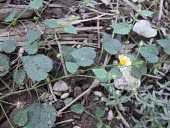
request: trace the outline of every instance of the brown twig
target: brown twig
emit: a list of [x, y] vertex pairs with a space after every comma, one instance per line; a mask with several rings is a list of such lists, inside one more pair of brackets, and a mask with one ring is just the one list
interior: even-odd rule
[[115, 107], [116, 111], [121, 118], [122, 121], [124, 125], [128, 128], [130, 128], [129, 124], [128, 123], [122, 115], [117, 107]]
[[64, 62], [64, 58], [62, 53], [62, 49], [57, 37], [56, 33], [55, 35], [55, 39], [58, 45], [59, 50], [60, 54], [61, 61], [63, 69], [65, 76], [69, 74], [68, 73], [66, 69], [65, 63]]
[[57, 112], [57, 116], [60, 116], [62, 112], [73, 104], [83, 96], [89, 92], [94, 88], [98, 86], [100, 82], [96, 79], [95, 79], [91, 86], [85, 91], [76, 98], [71, 102], [65, 106], [65, 107], [61, 109]]
[[58, 122], [54, 124], [55, 126], [60, 124], [72, 122], [75, 120], [73, 119], [69, 119], [67, 120]]
[[53, 91], [52, 86], [50, 82], [50, 80], [48, 76], [46, 79], [48, 83], [48, 86], [50, 90], [51, 94], [53, 97], [54, 101], [57, 101], [57, 99]]
[[101, 20], [97, 19], [97, 29], [98, 41], [98, 48], [100, 48], [101, 47], [100, 42], [100, 28], [99, 30], [100, 25], [100, 21]]
[[160, 0], [160, 7], [159, 12], [158, 21], [160, 21], [162, 16], [163, 3], [163, 0]]

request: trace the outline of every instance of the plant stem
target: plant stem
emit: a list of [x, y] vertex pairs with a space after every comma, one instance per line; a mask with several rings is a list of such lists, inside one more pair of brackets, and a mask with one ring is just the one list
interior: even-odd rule
[[0, 101], [1, 100], [10, 96], [21, 93], [28, 91], [29, 91], [40, 88], [41, 87], [48, 84], [49, 83], [54, 82], [58, 80], [65, 79], [63, 78], [68, 78], [76, 76], [75, 74], [72, 74], [58, 78], [55, 78], [48, 82], [43, 83], [36, 86], [31, 86], [33, 87], [29, 88], [26, 89], [13, 92], [11, 92], [5, 95], [0, 97]]
[[12, 128], [14, 128], [6, 113], [1, 103], [0, 105], [2, 110], [9, 123], [11, 127]]
[[3, 32], [4, 32], [17, 21], [29, 8], [29, 6], [27, 6], [27, 8], [21, 13], [20, 14], [17, 18], [14, 19], [13, 22], [12, 22], [4, 29], [0, 32], [1, 35]]

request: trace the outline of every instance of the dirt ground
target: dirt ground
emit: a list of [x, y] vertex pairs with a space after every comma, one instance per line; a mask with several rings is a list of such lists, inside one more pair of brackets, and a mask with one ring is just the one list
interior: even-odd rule
[[[56, 122], [54, 128], [72, 128], [75, 126], [79, 126], [82, 128], [96, 128], [98, 120], [87, 113], [95, 114], [95, 110], [97, 106], [101, 108], [105, 111], [105, 115], [101, 119], [105, 125], [110, 125], [111, 128], [116, 128], [120, 127], [120, 124], [124, 125], [121, 120], [114, 118], [110, 121], [107, 120], [107, 114], [110, 109], [112, 109], [114, 114], [116, 111], [113, 106], [106, 106], [104, 102], [97, 102], [101, 99], [92, 92], [98, 91], [106, 95], [108, 94], [105, 88], [101, 86], [99, 86], [75, 102], [78, 103], [82, 103], [85, 107], [87, 112], [82, 112], [84, 113], [80, 115], [72, 112], [68, 109], [65, 110], [60, 117], [57, 117]], [[98, 46], [98, 43], [101, 38], [97, 31], [106, 32], [112, 35], [111, 20], [115, 20], [115, 15], [108, 15], [98, 20], [88, 20], [75, 25], [75, 27], [81, 28], [83, 29], [79, 31], [79, 35], [72, 35], [64, 33], [59, 33], [60, 41], [68, 45], [77, 47], [81, 47], [84, 39], [87, 39], [89, 43], [89, 46], [95, 48], [98, 54], [95, 59], [95, 63], [103, 66], [106, 56], [107, 56], [105, 52], [101, 51], [101, 47]], [[117, 0], [112, 0], [112, 6], [107, 6], [102, 4], [100, 0], [95, 0], [100, 3], [95, 9], [87, 7], [83, 9], [79, 9], [80, 1], [78, 0], [55, 0], [50, 3], [51, 6], [47, 7], [42, 14], [38, 25], [41, 25], [45, 19], [56, 19], [61, 20], [67, 18], [72, 15], [79, 16], [81, 20], [94, 18], [100, 15], [105, 13], [109, 13], [116, 8], [117, 4]], [[60, 98], [60, 96], [56, 96], [58, 100], [54, 103], [53, 100], [49, 100], [49, 96], [46, 97], [45, 95], [50, 95], [50, 92], [48, 86], [44, 86], [37, 91], [30, 91], [19, 94], [14, 95], [9, 97], [5, 99], [5, 102], [12, 104], [7, 104], [2, 102], [7, 115], [13, 124], [13, 117], [21, 108], [16, 107], [17, 100], [23, 103], [23, 108], [37, 101], [46, 102], [50, 102], [54, 106], [56, 110], [60, 110], [65, 106], [64, 102]], [[79, 77], [69, 78], [63, 79], [69, 86], [69, 90], [62, 93], [69, 93], [69, 97], [74, 99], [85, 91], [90, 87], [94, 80], [95, 79], [90, 78]], [[13, 9], [18, 11], [17, 6], [25, 5], [29, 5], [29, 0], [20, 1], [20, 0], [0, 0], [0, 14], [4, 14], [0, 20], [0, 29], [5, 28], [8, 24], [2, 21], [6, 16], [10, 14], [2, 9], [6, 8], [8, 10]], [[50, 72], [50, 76], [55, 77], [60, 77], [64, 75], [64, 73], [60, 61], [56, 56], [56, 54], [52, 51], [42, 49], [39, 52], [47, 55], [53, 59], [54, 65], [54, 69]], [[21, 35], [24, 34], [22, 31], [23, 27], [30, 27], [35, 21], [33, 20], [34, 16], [40, 15], [40, 12], [32, 10], [29, 10], [20, 20], [16, 26]], [[125, 103], [126, 109], [122, 114], [124, 118], [125, 116], [127, 122], [135, 123], [129, 118], [132, 114], [136, 119], [140, 119], [140, 115], [133, 110], [137, 107], [129, 103]], [[131, 16], [135, 13], [134, 9], [122, 1], [119, 1], [119, 10], [126, 20], [130, 20]], [[135, 47], [138, 46], [134, 43], [140, 41], [149, 42], [150, 40], [142, 37], [133, 32], [132, 31], [128, 47], [132, 49], [128, 52], [136, 53]], [[1, 108], [0, 111], [0, 128], [11, 128]], [[32, 83], [27, 77], [26, 81], [28, 85], [19, 86], [15, 86], [13, 90], [20, 90], [31, 87]], [[9, 92], [8, 88], [4, 84], [1, 80], [0, 85], [0, 94], [5, 94]], [[120, 41], [124, 46], [126, 41], [127, 36], [115, 35], [114, 37]], [[11, 73], [7, 77], [3, 77], [3, 81], [12, 87], [12, 83]], [[55, 51], [59, 52], [57, 45], [53, 43], [52, 39], [48, 42], [53, 49], [58, 49]], [[153, 12], [159, 9], [159, 4], [156, 4], [150, 8]], [[111, 57], [107, 64], [111, 64], [115, 60], [118, 58]], [[151, 21], [153, 25], [157, 25], [157, 19], [152, 18]], [[151, 5], [151, 1], [146, 0], [147, 2], [143, 5], [147, 7]], [[11, 55], [11, 58], [15, 59], [17, 54], [16, 50], [15, 54]], [[76, 41], [80, 44], [75, 44], [67, 43], [67, 42]], [[147, 77], [143, 82], [143, 84], [150, 80]], [[85, 74], [92, 75], [92, 71], [89, 71]], [[122, 95], [128, 93], [127, 91], [122, 91]], [[42, 37], [42, 40], [46, 38], [47, 34]], [[162, 18], [162, 22], [167, 20], [166, 18]], [[159, 35], [154, 39], [160, 39]], [[21, 36], [20, 41], [24, 42]], [[15, 5], [13, 6], [5, 7], [9, 5]], [[13, 31], [13, 28], [10, 28], [10, 31]], [[163, 77], [167, 80], [169, 78]], [[55, 82], [50, 83], [53, 85]], [[13, 37], [17, 39], [15, 35]], [[45, 33], [52, 32], [49, 31]], [[169, 76], [169, 73], [166, 74]], [[101, 29], [99, 30], [99, 26]], [[84, 75], [81, 71], [80, 72]]]

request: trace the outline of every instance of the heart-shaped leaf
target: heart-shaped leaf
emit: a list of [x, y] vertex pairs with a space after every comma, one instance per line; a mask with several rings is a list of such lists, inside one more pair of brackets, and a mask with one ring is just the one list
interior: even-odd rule
[[29, 54], [33, 54], [37, 53], [38, 49], [38, 45], [37, 42], [32, 42], [34, 43], [28, 44], [23, 47], [25, 51]]
[[71, 108], [71, 111], [77, 113], [77, 114], [81, 114], [84, 110], [84, 106], [81, 104], [75, 104], [77, 105], [73, 105]]
[[79, 65], [75, 63], [71, 62], [66, 62], [66, 66], [67, 70], [71, 73], [75, 73], [79, 67]]
[[48, 27], [54, 29], [52, 28], [56, 28], [57, 24], [56, 20], [54, 19], [47, 19], [46, 18], [45, 23]]
[[112, 36], [105, 33], [103, 35], [103, 44], [104, 50], [106, 50], [109, 54], [113, 55], [117, 54], [117, 52], [121, 50], [122, 46], [122, 44], [116, 39], [114, 39], [111, 37]]
[[108, 77], [108, 75], [107, 71], [103, 68], [99, 68], [101, 69], [92, 69], [92, 70], [97, 78], [100, 82], [107, 82], [108, 80], [107, 75]]
[[77, 32], [76, 28], [72, 25], [67, 25], [69, 26], [64, 27], [64, 31], [67, 33], [72, 34], [77, 34]]
[[24, 68], [27, 74], [32, 80], [36, 80], [39, 81], [43, 80], [48, 76], [48, 72], [51, 71], [52, 67], [52, 60], [48, 57], [44, 55], [38, 54], [37, 55], [31, 56], [27, 56], [21, 57], [22, 61], [24, 65]]
[[156, 46], [152, 44], [153, 45], [148, 45], [144, 47], [142, 47], [139, 49], [140, 48], [137, 49], [142, 56], [148, 61], [152, 63], [154, 63], [158, 61], [159, 59], [157, 55], [159, 54], [159, 52]]
[[74, 50], [71, 54], [74, 58], [75, 59], [77, 64], [81, 66], [91, 66], [89, 65], [93, 64], [94, 60], [92, 60], [96, 57], [96, 53], [95, 50], [91, 49], [93, 48], [88, 47], [84, 47], [82, 48], [81, 48]]
[[27, 123], [28, 119], [27, 111], [22, 110], [20, 111], [19, 112], [15, 114], [14, 119], [14, 123], [18, 125], [19, 126], [23, 126]]
[[162, 47], [163, 47], [166, 54], [170, 55], [170, 39], [159, 39], [161, 40], [157, 40], [158, 44]]
[[41, 34], [42, 33], [38, 30], [36, 29], [32, 29], [28, 31], [27, 35], [27, 39], [29, 43], [31, 43], [35, 41], [40, 38]]
[[53, 106], [46, 103], [45, 104], [35, 103], [27, 107], [24, 111], [26, 111], [28, 115], [28, 120], [25, 126], [25, 128], [52, 128], [56, 120], [56, 111], [54, 107]]
[[15, 70], [14, 74], [13, 75], [14, 82], [18, 85], [22, 85], [24, 80], [26, 76], [26, 74], [24, 70]]
[[1, 46], [0, 44], [1, 49], [7, 53], [9, 53], [13, 52], [16, 48], [16, 42], [12, 40], [7, 40], [3, 42], [2, 42]]
[[7, 56], [3, 54], [0, 54], [0, 76], [3, 76], [7, 74], [9, 70], [9, 60]]
[[129, 24], [125, 22], [121, 23], [117, 23], [114, 27], [114, 33], [124, 35], [126, 35], [130, 32], [131, 28]]
[[34, 9], [38, 9], [43, 6], [43, 2], [42, 4], [43, 0], [34, 0], [30, 2], [29, 6]]
[[14, 11], [10, 13], [8, 17], [3, 21], [7, 22], [12, 22], [14, 19], [16, 14], [15, 11]]

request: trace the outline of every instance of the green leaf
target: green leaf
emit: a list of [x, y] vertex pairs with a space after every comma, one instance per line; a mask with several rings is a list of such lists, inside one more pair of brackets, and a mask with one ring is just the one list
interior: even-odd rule
[[118, 67], [116, 67], [112, 68], [109, 72], [109, 73], [111, 76], [116, 75], [116, 79], [120, 79], [122, 77], [122, 73]]
[[144, 63], [136, 66], [132, 66], [131, 74], [135, 77], [139, 79], [143, 76], [141, 75], [145, 75], [147, 72], [147, 68], [145, 63], [143, 62]]
[[45, 25], [49, 26], [47, 27], [54, 29], [52, 28], [56, 28], [57, 24], [56, 20], [54, 19], [46, 19], [45, 21]]
[[144, 47], [141, 47], [139, 51], [139, 48], [137, 49], [142, 56], [148, 61], [152, 63], [158, 62], [159, 59], [157, 55], [159, 54], [159, 52], [156, 46], [152, 44], [153, 45], [148, 45]]
[[71, 62], [66, 62], [66, 66], [67, 70], [71, 73], [75, 73], [79, 67], [80, 66], [75, 63]]
[[12, 11], [4, 21], [7, 22], [12, 22], [14, 19], [16, 14], [14, 10], [13, 13]]
[[33, 42], [33, 43], [28, 44], [24, 46], [23, 47], [24, 50], [29, 54], [33, 54], [37, 53], [38, 49], [38, 45], [37, 42]]
[[109, 35], [105, 33], [103, 35], [103, 44], [104, 50], [108, 52], [109, 54], [113, 55], [117, 54], [117, 52], [121, 50], [122, 46], [122, 44], [117, 40], [112, 38], [111, 35]]
[[72, 52], [77, 49], [69, 46], [62, 45], [61, 48], [62, 46], [62, 53], [64, 58], [66, 62], [76, 62], [71, 54], [71, 52]]
[[38, 54], [37, 55], [31, 56], [27, 56], [21, 57], [21, 58], [23, 62], [24, 68], [28, 76], [33, 80], [40, 81], [45, 79], [48, 75], [47, 71], [48, 72], [51, 71], [52, 67], [52, 60], [48, 57], [44, 55]]
[[56, 111], [54, 107], [46, 103], [45, 104], [35, 103], [33, 104], [32, 104], [25, 109], [25, 111], [27, 111], [28, 116], [28, 120], [25, 126], [25, 128], [52, 128], [56, 120]]
[[101, 121], [97, 122], [97, 128], [102, 128], [103, 122], [100, 120]]
[[99, 68], [101, 69], [92, 69], [92, 70], [97, 78], [100, 82], [107, 82], [108, 80], [107, 75], [108, 77], [108, 75], [107, 71], [103, 68]]
[[96, 57], [96, 53], [95, 50], [91, 49], [93, 48], [87, 47], [84, 47], [74, 50], [71, 54], [74, 58], [75, 59], [77, 64], [81, 66], [89, 66], [94, 63], [93, 59]]
[[7, 53], [9, 53], [13, 52], [16, 48], [16, 42], [12, 40], [7, 40], [3, 42], [2, 42], [0, 46], [3, 51]]
[[0, 54], [0, 76], [5, 76], [9, 71], [9, 60], [7, 56], [3, 54]]
[[77, 32], [76, 28], [72, 25], [67, 25], [69, 26], [64, 27], [64, 32], [71, 34], [77, 34]]
[[42, 4], [43, 0], [34, 0], [30, 2], [29, 6], [34, 9], [38, 9], [43, 6], [43, 2]]
[[104, 116], [104, 111], [99, 107], [97, 107], [95, 112], [95, 116], [98, 120], [99, 119]]
[[19, 126], [24, 126], [27, 122], [28, 120], [27, 111], [22, 110], [18, 112], [17, 112], [14, 117], [14, 123], [18, 125]]
[[126, 22], [121, 22], [123, 23], [117, 23], [114, 27], [114, 33], [124, 35], [130, 34], [129, 33], [131, 29], [130, 25]]
[[143, 10], [143, 12], [142, 10], [140, 14], [143, 16], [144, 16], [153, 17], [151, 16], [155, 13], [154, 12], [147, 10]]
[[38, 30], [36, 29], [32, 29], [28, 31], [27, 35], [27, 39], [29, 43], [31, 43], [35, 41], [40, 38], [41, 34], [42, 33]]
[[159, 39], [161, 40], [157, 40], [157, 41], [160, 46], [164, 48], [164, 52], [169, 55], [170, 55], [170, 39]]
[[24, 70], [15, 70], [14, 74], [13, 75], [14, 82], [18, 85], [22, 85], [24, 80], [26, 76], [26, 74]]
[[84, 110], [84, 106], [81, 104], [75, 104], [77, 105], [73, 105], [71, 108], [71, 111], [77, 113], [78, 114], [82, 114]]
[[132, 67], [131, 74], [135, 77], [139, 79], [143, 76], [141, 75], [145, 75], [147, 73], [147, 69], [146, 64], [140, 59], [135, 57], [137, 56], [133, 54], [128, 54], [125, 56], [129, 57], [132, 63]]
[[72, 99], [74, 98], [67, 98], [64, 100], [64, 104], [67, 105], [74, 100]]
[[86, 6], [93, 8], [95, 8], [94, 4], [89, 2], [89, 3], [86, 4]]

